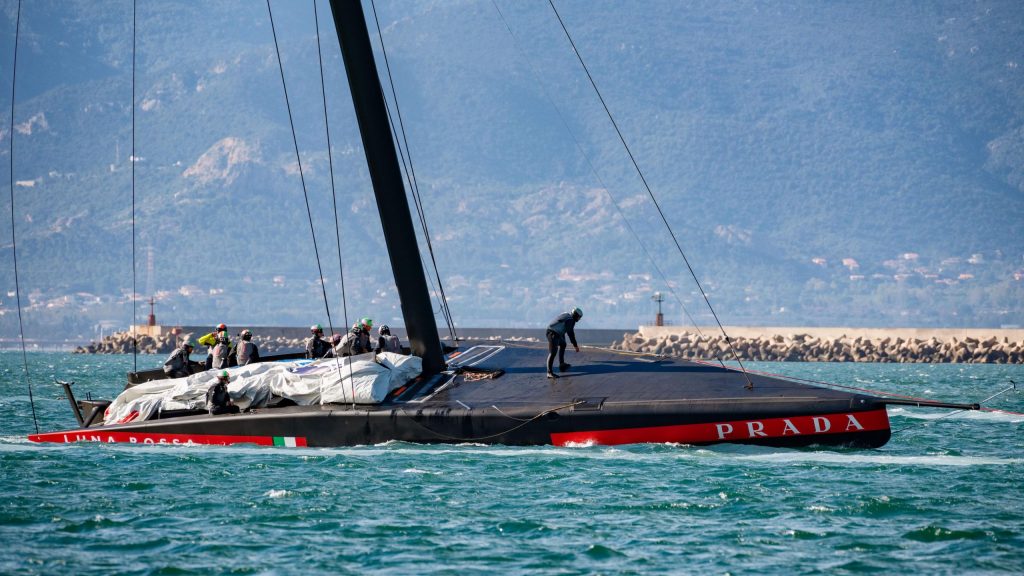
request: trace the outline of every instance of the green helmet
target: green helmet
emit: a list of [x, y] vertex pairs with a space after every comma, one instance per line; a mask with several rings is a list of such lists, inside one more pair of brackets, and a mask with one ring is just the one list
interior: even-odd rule
[[360, 320], [360, 323], [365, 331], [369, 332], [373, 325], [372, 318], [365, 317]]
[[314, 333], [321, 333], [323, 330], [321, 325], [319, 324], [315, 324], [310, 327], [311, 332]]
[[578, 307], [574, 307], [571, 312], [571, 315], [578, 319], [582, 318], [583, 313], [582, 309]]
[[229, 380], [230, 378], [229, 374], [227, 370], [221, 370], [217, 375], [218, 379]]
[[194, 346], [190, 340], [186, 340], [180, 345], [183, 347], [194, 348]]

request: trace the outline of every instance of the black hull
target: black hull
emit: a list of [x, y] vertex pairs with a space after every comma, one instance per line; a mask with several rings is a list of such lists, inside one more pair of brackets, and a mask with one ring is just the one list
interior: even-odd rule
[[[545, 379], [543, 360], [546, 350], [525, 347], [479, 346], [454, 359], [474, 371], [440, 376], [388, 402], [375, 406], [323, 405], [260, 409], [239, 415], [194, 415], [36, 435], [31, 440], [47, 442], [98, 441], [102, 442], [223, 444], [246, 443], [321, 447], [369, 445], [392, 441], [423, 443], [472, 443], [518, 445], [571, 445], [667, 442], [700, 445], [728, 442], [786, 447], [820, 445], [874, 448], [886, 444], [891, 433], [883, 399], [751, 374], [755, 389], [747, 391], [742, 373], [712, 365], [656, 359], [606, 351], [586, 351], [572, 358], [581, 364], [558, 380]], [[500, 368], [504, 373], [496, 378], [480, 378]]]

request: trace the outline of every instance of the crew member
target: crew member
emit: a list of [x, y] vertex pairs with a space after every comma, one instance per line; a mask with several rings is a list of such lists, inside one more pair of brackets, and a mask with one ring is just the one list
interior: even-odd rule
[[206, 402], [208, 410], [211, 415], [216, 415], [228, 413], [240, 413], [239, 407], [232, 402], [229, 394], [227, 388], [230, 378], [227, 370], [221, 370], [218, 374], [215, 382], [210, 387], [206, 395]]
[[260, 361], [259, 355], [258, 346], [251, 341], [253, 336], [251, 330], [245, 329], [240, 334], [240, 341], [236, 347], [236, 361], [238, 366], [244, 366], [252, 363], [256, 363]]
[[227, 327], [223, 322], [216, 327], [214, 331], [203, 336], [198, 339], [199, 344], [204, 345], [208, 347], [208, 355], [206, 359], [205, 366], [207, 370], [211, 369], [213, 360], [213, 351], [218, 343], [218, 336], [220, 332], [227, 332]]
[[317, 324], [310, 327], [311, 335], [307, 340], [305, 348], [306, 352], [306, 358], [315, 359], [323, 358], [331, 346], [323, 339], [323, 330], [321, 325]]
[[178, 378], [190, 376], [190, 361], [189, 356], [193, 349], [192, 343], [186, 340], [176, 349], [172, 352], [163, 365], [163, 370], [168, 378]]
[[229, 357], [232, 351], [231, 344], [227, 331], [221, 331], [217, 337], [218, 344], [213, 348], [212, 359], [212, 363], [211, 367], [214, 369], [223, 369], [229, 367], [230, 363]]
[[572, 366], [564, 361], [567, 335], [577, 353], [579, 349], [574, 332], [574, 326], [582, 318], [582, 310], [578, 307], [574, 307], [571, 312], [563, 313], [556, 317], [549, 325], [546, 332], [549, 348], [549, 352], [546, 365], [548, 378], [559, 378], [553, 371], [553, 363], [557, 350], [559, 361], [559, 372], [565, 372]]
[[352, 356], [362, 354], [369, 351], [365, 346], [364, 333], [361, 322], [354, 323], [351, 329], [340, 341], [336, 347], [337, 354], [341, 357]]
[[336, 333], [331, 336], [330, 341], [331, 346], [325, 355], [325, 358], [335, 358], [341, 356], [339, 346], [343, 338], [341, 334]]
[[398, 337], [392, 334], [388, 325], [381, 325], [378, 329], [378, 339], [377, 346], [375, 350], [376, 353], [386, 352], [401, 353], [402, 351], [400, 341]]
[[374, 349], [374, 345], [371, 341], [373, 330], [373, 322], [371, 318], [365, 317], [359, 321], [361, 329], [360, 337], [361, 337], [362, 353], [370, 352]]

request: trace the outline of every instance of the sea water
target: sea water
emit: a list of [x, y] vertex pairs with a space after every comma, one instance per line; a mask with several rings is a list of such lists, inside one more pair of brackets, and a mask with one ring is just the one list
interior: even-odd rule
[[[0, 478], [5, 493], [0, 501], [0, 574], [375, 573], [410, 574], [516, 573], [603, 574], [634, 573], [782, 574], [911, 573], [1024, 573], [1024, 415], [894, 407], [889, 411], [895, 435], [885, 447], [876, 450], [823, 448], [788, 449], [730, 446], [643, 445], [577, 448], [388, 444], [333, 449], [29, 443], [24, 437], [34, 429], [20, 353], [0, 353]], [[751, 368], [884, 391], [961, 402], [978, 401], [1009, 385], [1009, 379], [1024, 383], [1024, 367], [998, 365], [799, 364], [751, 363]], [[74, 427], [71, 411], [54, 379], [75, 380], [77, 396], [113, 397], [121, 388], [132, 357], [29, 353], [28, 360], [40, 429], [44, 431]], [[992, 400], [990, 406], [1024, 413], [1024, 393], [1009, 393]], [[139, 356], [140, 368], [160, 364], [156, 357]]]

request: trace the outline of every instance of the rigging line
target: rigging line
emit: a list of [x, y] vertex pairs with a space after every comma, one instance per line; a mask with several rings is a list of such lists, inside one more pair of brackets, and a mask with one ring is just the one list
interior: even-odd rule
[[[408, 142], [407, 135], [401, 113], [386, 48], [375, 5], [375, 0], [371, 0], [371, 5], [384, 59], [386, 70], [398, 121], [398, 127], [401, 133], [404, 147], [399, 143], [403, 166], [410, 183], [410, 187], [434, 270], [437, 279], [439, 296], [442, 311], [454, 342], [458, 340], [447, 299], [439, 273], [419, 190], [411, 155], [411, 149]], [[395, 125], [388, 108], [388, 114], [391, 126], [395, 131]], [[408, 155], [408, 164], [406, 167], [406, 155]], [[394, 140], [398, 141], [397, 133]]]
[[[611, 192], [610, 188], [604, 181], [589, 155], [584, 150], [579, 140], [570, 127], [564, 115], [553, 99], [542, 81], [532, 61], [527, 58], [518, 37], [511, 28], [496, 0], [492, 0], [492, 4], [513, 40], [521, 58], [529, 65], [532, 74], [545, 97], [554, 109], [567, 133], [569, 134], [581, 155], [586, 161], [595, 177], [616, 209], [629, 231], [637, 241], [648, 260], [658, 273], [665, 285], [682, 309], [684, 314], [693, 326], [699, 336], [704, 337], [703, 333], [682, 301], [671, 285], [666, 275], [659, 266], [634, 228]], [[719, 356], [718, 351], [714, 351], [715, 357], [724, 367], [724, 361]]]
[[338, 217], [337, 200], [331, 143], [323, 67], [317, 8], [317, 0], [314, 0], [314, 15], [317, 37], [318, 59], [319, 64], [326, 134], [330, 176], [336, 233], [336, 241], [337, 245], [343, 309], [344, 326], [347, 331], [348, 323], [347, 300], [340, 237], [340, 222]]
[[704, 299], [726, 341], [746, 380], [748, 389], [752, 389], [753, 385], [742, 362], [711, 303], [677, 238], [636, 160], [597, 85], [566, 27], [552, 0], [548, 1], [575, 53], [619, 138], [653, 203], [657, 210]]
[[270, 0], [266, 0], [267, 9], [270, 20], [282, 85], [285, 98], [291, 131], [305, 202], [319, 275], [323, 298], [331, 334], [334, 333], [321, 263], [316, 239], [308, 194], [303, 172], [295, 128], [286, 83], [280, 51], [271, 9]]
[[35, 430], [38, 435], [39, 430], [28, 363], [20, 297], [20, 288], [18, 272], [15, 221], [14, 134], [15, 98], [18, 43], [20, 34], [20, 22], [21, 0], [19, 0], [17, 9], [15, 43], [13, 56], [10, 123], [10, 183], [12, 248], [19, 327], [24, 372], [29, 396]]
[[[337, 199], [334, 175], [330, 133], [322, 58], [321, 40], [318, 19], [317, 0], [313, 0], [313, 7], [318, 53], [318, 59], [321, 83], [328, 158], [335, 225], [342, 299], [344, 320], [343, 328], [349, 330], [347, 307], [340, 237], [340, 226], [337, 207]], [[350, 386], [354, 409], [355, 405], [354, 382], [353, 369], [349, 361], [349, 368]], [[335, 350], [334, 355], [337, 371], [341, 374], [340, 360]], [[335, 346], [332, 341], [332, 351]], [[333, 338], [333, 326], [332, 328], [332, 340]]]
[[131, 235], [132, 257], [132, 335], [133, 371], [138, 372], [137, 360], [138, 352], [136, 327], [137, 321], [137, 304], [136, 297], [137, 293], [136, 248], [136, 199], [135, 148], [136, 126], [135, 112], [136, 84], [136, 74], [137, 0], [133, 0], [133, 10], [132, 75], [132, 88], [131, 111], [132, 131], [131, 166], [132, 221]]

